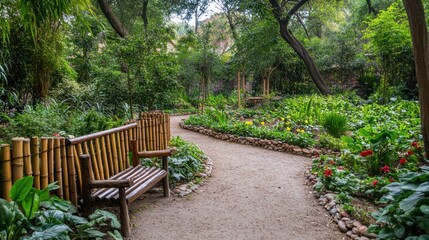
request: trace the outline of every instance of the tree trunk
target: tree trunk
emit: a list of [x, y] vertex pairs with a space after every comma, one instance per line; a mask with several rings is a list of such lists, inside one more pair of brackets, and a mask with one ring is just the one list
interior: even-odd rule
[[149, 1], [150, 0], [143, 0], [143, 5], [142, 14], [141, 14], [144, 25], [145, 32], [146, 31], [147, 31], [148, 24], [147, 9], [149, 8], [147, 8]]
[[305, 48], [288, 30], [284, 23], [280, 22], [280, 30], [282, 38], [289, 44], [303, 61], [314, 82], [319, 90], [322, 94], [326, 95], [330, 94], [330, 90], [324, 81], [323, 77], [318, 70], [313, 59]]
[[324, 81], [323, 78], [317, 68], [313, 59], [305, 48], [292, 34], [288, 29], [288, 24], [293, 15], [309, 0], [301, 0], [296, 3], [289, 11], [285, 16], [283, 6], [282, 4], [281, 6], [277, 0], [270, 0], [272, 7], [272, 12], [279, 24], [281, 36], [294, 50], [297, 54], [303, 61], [307, 69], [310, 74], [313, 81], [316, 85], [320, 92], [325, 95], [330, 94], [330, 90]]
[[421, 0], [403, 0], [404, 5], [407, 13], [410, 25], [413, 47], [415, 64], [416, 74], [419, 90], [420, 113], [422, 133], [424, 142], [425, 156], [427, 160], [429, 153], [429, 78], [429, 52], [427, 28], [425, 20], [425, 15], [423, 5]]
[[115, 15], [112, 10], [110, 6], [107, 2], [106, 0], [98, 0], [98, 2], [105, 16], [115, 31], [123, 38], [125, 38], [129, 34], [128, 32], [123, 25]]

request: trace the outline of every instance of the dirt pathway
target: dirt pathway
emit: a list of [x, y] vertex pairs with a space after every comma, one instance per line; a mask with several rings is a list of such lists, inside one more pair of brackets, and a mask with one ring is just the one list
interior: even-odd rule
[[134, 202], [131, 206], [132, 239], [292, 239], [342, 239], [344, 235], [340, 234], [335, 225], [329, 218], [326, 211], [318, 205], [310, 193], [311, 189], [304, 184], [303, 172], [309, 163], [309, 159], [302, 157], [219, 140], [193, 132], [181, 129], [178, 125], [182, 117], [172, 117], [171, 125], [172, 133], [194, 143], [213, 159], [214, 166], [213, 175], [198, 191], [185, 198], [172, 197], [167, 199], [155, 194], [147, 195], [143, 200]]

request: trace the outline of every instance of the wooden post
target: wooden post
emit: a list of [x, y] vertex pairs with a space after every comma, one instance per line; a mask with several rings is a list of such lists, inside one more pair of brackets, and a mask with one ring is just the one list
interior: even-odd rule
[[80, 163], [82, 167], [81, 174], [82, 172], [82, 178], [86, 180], [82, 182], [82, 188], [83, 208], [83, 213], [84, 217], [88, 217], [92, 212], [91, 201], [91, 191], [90, 187], [91, 181], [90, 175], [91, 169], [90, 156], [89, 154], [85, 154], [81, 156], [80, 157]]
[[63, 191], [64, 199], [69, 200], [70, 200], [70, 195], [69, 178], [69, 174], [67, 160], [67, 154], [65, 140], [66, 139], [62, 138], [60, 139], [61, 151], [61, 159], [62, 173], [62, 177]]
[[31, 161], [30, 140], [28, 139], [24, 139], [23, 142], [23, 156], [24, 168], [25, 176], [32, 176], [33, 174], [32, 166]]
[[130, 236], [130, 228], [129, 224], [130, 224], [128, 209], [128, 204], [127, 204], [125, 188], [124, 187], [120, 187], [119, 190], [120, 211], [121, 227], [122, 233], [125, 238], [129, 238]]
[[63, 192], [62, 175], [61, 148], [60, 138], [54, 138], [54, 167], [55, 171], [54, 174], [54, 178], [57, 183], [59, 187], [56, 191], [56, 193], [59, 198], [63, 198]]
[[51, 183], [55, 181], [54, 174], [54, 139], [52, 138], [48, 138], [48, 177], [49, 183]]
[[41, 189], [42, 189], [48, 186], [49, 181], [48, 180], [48, 139], [44, 137], [42, 137], [41, 140]]
[[15, 182], [23, 177], [23, 138], [13, 138], [12, 141], [12, 176], [13, 182]]
[[40, 178], [40, 163], [39, 142], [38, 137], [32, 137], [31, 140], [31, 158], [33, 170], [34, 182], [34, 187], [38, 189], [41, 189]]
[[162, 158], [163, 164], [163, 168], [167, 173], [163, 180], [163, 184], [164, 196], [166, 197], [170, 197], [169, 184], [168, 167], [168, 158], [167, 156], [163, 156]]
[[240, 85], [241, 85], [240, 82], [241, 77], [240, 76], [240, 70], [238, 70], [237, 73], [237, 88], [238, 104], [238, 108], [241, 108], [241, 100]]
[[70, 192], [70, 201], [71, 201], [73, 205], [77, 206], [78, 201], [77, 200], [77, 187], [76, 183], [77, 179], [76, 178], [76, 174], [74, 160], [74, 154], [75, 146], [73, 145], [68, 145], [67, 148], [67, 162], [69, 174]]
[[2, 185], [2, 197], [8, 201], [10, 201], [11, 200], [9, 196], [10, 189], [12, 188], [12, 165], [10, 151], [10, 145], [8, 144], [2, 144], [1, 147], [1, 165], [2, 173], [1, 177]]

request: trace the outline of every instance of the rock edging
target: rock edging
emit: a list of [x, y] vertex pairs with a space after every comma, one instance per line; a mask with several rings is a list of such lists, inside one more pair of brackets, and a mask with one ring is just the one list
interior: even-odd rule
[[266, 139], [262, 139], [253, 137], [245, 137], [228, 134], [220, 133], [213, 130], [202, 127], [196, 126], [186, 125], [183, 121], [179, 123], [180, 127], [184, 129], [189, 130], [196, 132], [219, 139], [231, 142], [260, 147], [271, 150], [283, 152], [286, 152], [309, 157], [319, 154], [339, 155], [341, 153], [333, 151], [329, 149], [321, 148], [302, 148], [298, 146], [292, 145], [279, 141]]
[[[377, 235], [372, 233], [368, 233], [368, 226], [366, 226], [359, 221], [352, 218], [348, 213], [343, 210], [341, 205], [336, 202], [336, 193], [325, 193], [313, 192], [314, 197], [318, 200], [318, 204], [324, 207], [326, 211], [328, 211], [333, 220], [337, 225], [340, 231], [346, 234], [349, 239], [358, 240], [362, 240], [377, 239]], [[317, 183], [317, 176], [313, 175], [308, 171], [306, 171], [307, 183], [308, 185], [312, 186]]]
[[184, 197], [194, 192], [198, 193], [198, 188], [203, 185], [207, 179], [207, 178], [212, 176], [213, 164], [213, 162], [211, 158], [207, 156], [205, 156], [204, 163], [204, 171], [201, 173], [196, 173], [195, 176], [201, 178], [202, 180], [201, 182], [197, 183], [193, 182], [193, 181], [176, 186], [172, 192], [175, 195], [179, 197]]

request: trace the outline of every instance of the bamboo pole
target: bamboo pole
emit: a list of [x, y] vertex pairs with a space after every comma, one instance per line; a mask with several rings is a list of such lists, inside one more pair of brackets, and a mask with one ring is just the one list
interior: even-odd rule
[[99, 180], [104, 179], [104, 178], [101, 178], [101, 174], [103, 174], [103, 177], [104, 177], [104, 175], [101, 170], [101, 173], [100, 174], [99, 168], [99, 164], [98, 159], [97, 159], [95, 150], [94, 145], [92, 141], [90, 141], [89, 144], [90, 156], [91, 158], [92, 168], [94, 172], [95, 178], [95, 180]]
[[106, 148], [106, 144], [105, 137], [101, 137], [100, 139], [101, 155], [102, 160], [103, 160], [105, 172], [104, 174], [105, 174], [106, 179], [110, 178], [111, 169], [111, 162], [108, 160]]
[[54, 138], [54, 167], [55, 171], [54, 174], [54, 178], [57, 183], [59, 187], [56, 191], [56, 193], [59, 198], [63, 198], [63, 192], [62, 175], [61, 148], [60, 138]]
[[149, 119], [148, 129], [149, 133], [150, 149], [151, 150], [155, 150], [154, 148], [153, 133], [153, 123], [152, 119]]
[[33, 171], [34, 181], [34, 187], [38, 189], [40, 189], [41, 185], [40, 184], [40, 164], [39, 141], [38, 137], [33, 137], [32, 136], [30, 145], [31, 147], [31, 159]]
[[146, 119], [143, 119], [143, 117], [141, 121], [142, 123], [142, 133], [141, 135], [143, 146], [144, 147], [139, 150], [143, 151], [147, 151], [148, 149], [146, 141], [147, 137], [146, 130], [147, 124]]
[[31, 161], [31, 156], [30, 158], [31, 153], [30, 148], [30, 140], [28, 139], [24, 139], [23, 142], [23, 154], [24, 170], [25, 176], [32, 176], [33, 174], [32, 166]]
[[55, 181], [54, 174], [54, 139], [52, 138], [48, 138], [48, 177], [49, 183], [51, 183]]
[[145, 148], [143, 148], [142, 129], [143, 131], [142, 126], [143, 124], [142, 119], [140, 116], [140, 119], [138, 121], [138, 126], [136, 132], [137, 133], [135, 137], [135, 140], [137, 140], [139, 148], [139, 151], [141, 151]]
[[[84, 154], [83, 150], [82, 149], [82, 144], [78, 144], [74, 146], [75, 162], [75, 167], [77, 174], [79, 182], [79, 186], [81, 190], [82, 179], [81, 168], [80, 161], [79, 157]], [[93, 171], [91, 171], [91, 177], [92, 181], [94, 178]], [[86, 149], [85, 153], [88, 153], [88, 150]], [[83, 144], [84, 146], [86, 145], [84, 144]]]
[[69, 177], [69, 173], [67, 161], [67, 152], [66, 147], [65, 138], [60, 138], [61, 152], [61, 158], [62, 172], [63, 170], [62, 177], [63, 191], [64, 199], [69, 200], [70, 200], [70, 196]]
[[10, 189], [12, 188], [12, 166], [10, 149], [10, 145], [8, 144], [2, 144], [1, 147], [1, 166], [2, 172], [1, 176], [2, 186], [2, 196], [0, 196], [8, 201], [10, 201], [11, 200], [9, 196]]
[[111, 140], [111, 135], [107, 135], [106, 137], [105, 135], [106, 149], [107, 157], [109, 162], [110, 172], [111, 175], [115, 175], [117, 173], [115, 169], [112, 154]]
[[[73, 205], [77, 206], [77, 194], [76, 175], [76, 171], [74, 161], [74, 155], [75, 147], [74, 145], [71, 145], [67, 146], [67, 162], [69, 174], [70, 190], [70, 201], [71, 201]], [[81, 183], [81, 182], [82, 181], [78, 182]]]
[[110, 141], [112, 152], [112, 161], [114, 166], [115, 172], [116, 175], [119, 171], [119, 160], [117, 156], [118, 156], [117, 152], [116, 139], [116, 134], [111, 134], [110, 137]]
[[118, 160], [117, 160], [119, 164], [119, 171], [123, 171], [124, 169], [122, 157], [122, 153], [121, 142], [120, 134], [119, 133], [115, 133], [116, 136], [115, 136], [117, 152]]
[[41, 140], [41, 174], [40, 178], [41, 184], [41, 189], [42, 189], [48, 186], [48, 181], [49, 183], [48, 176], [48, 139], [44, 137], [42, 137]]
[[122, 170], [126, 169], [127, 163], [126, 165], [127, 158], [128, 160], [127, 153], [125, 147], [125, 135], [123, 131], [121, 132], [120, 133], [120, 138], [121, 142], [120, 144], [121, 148], [122, 160], [122, 164], [123, 168]]
[[106, 173], [106, 169], [108, 172], [108, 165], [106, 165], [105, 166], [104, 161], [102, 158], [100, 144], [100, 139], [98, 138], [92, 140], [95, 142], [95, 148], [96, 156], [98, 163], [100, 176], [103, 180], [108, 178], [105, 173]]
[[125, 159], [124, 164], [125, 168], [129, 168], [129, 155], [128, 157], [129, 149], [129, 144], [130, 132], [128, 131], [126, 131], [122, 134], [124, 134], [124, 140], [125, 152], [124, 150], [125, 154], [125, 158], [123, 159]]
[[15, 182], [20, 179], [23, 178], [23, 167], [24, 163], [23, 162], [23, 138], [13, 138], [12, 141], [12, 176], [13, 182]]
[[171, 145], [170, 144], [171, 138], [171, 132], [170, 123], [171, 125], [170, 120], [170, 115], [167, 115], [167, 136], [168, 142], [167, 146]]

